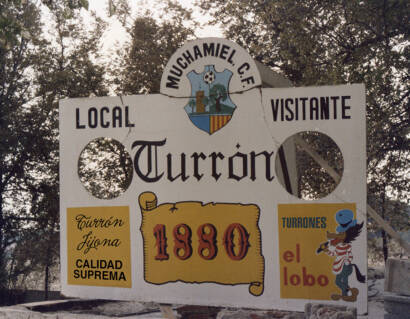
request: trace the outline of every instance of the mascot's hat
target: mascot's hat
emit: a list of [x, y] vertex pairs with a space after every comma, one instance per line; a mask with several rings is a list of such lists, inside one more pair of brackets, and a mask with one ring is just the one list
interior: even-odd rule
[[337, 233], [342, 233], [346, 231], [348, 229], [356, 225], [358, 220], [354, 219], [353, 220], [354, 214], [351, 209], [344, 209], [337, 212], [335, 217], [337, 222], [339, 223], [339, 225], [336, 229]]

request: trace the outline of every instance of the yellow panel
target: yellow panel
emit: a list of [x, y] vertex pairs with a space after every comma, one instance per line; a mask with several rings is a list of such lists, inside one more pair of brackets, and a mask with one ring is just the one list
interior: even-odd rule
[[[261, 236], [258, 221], [260, 212], [258, 206], [252, 204], [248, 205], [223, 203], [214, 203], [204, 204], [200, 202], [186, 202], [168, 203], [157, 206], [157, 199], [154, 193], [147, 192], [140, 195], [139, 200], [142, 213], [142, 223], [141, 230], [144, 241], [144, 280], [150, 283], [159, 284], [179, 281], [189, 283], [202, 283], [209, 282], [227, 285], [249, 284], [249, 292], [253, 295], [257, 296], [262, 294], [264, 289], [264, 258], [261, 252]], [[209, 249], [200, 249], [201, 226], [206, 224], [204, 233], [211, 234], [210, 227], [214, 227], [215, 242], [202, 240], [202, 245], [212, 245], [212, 258], [205, 258], [211, 254]], [[182, 235], [188, 230], [190, 240], [185, 240], [187, 245], [185, 249], [174, 250], [177, 243], [175, 232], [176, 226], [181, 224], [187, 225], [179, 228]], [[166, 245], [162, 244], [162, 250], [157, 237], [153, 234], [158, 227], [166, 231], [162, 239], [166, 238]], [[246, 231], [240, 233], [241, 229]], [[190, 254], [185, 252], [190, 250]]]
[[331, 294], [340, 293], [340, 289], [335, 284], [335, 275], [332, 271], [332, 266], [334, 258], [323, 252], [316, 253], [320, 245], [327, 242], [327, 231], [335, 234], [338, 224], [335, 219], [335, 215], [339, 210], [346, 209], [351, 209], [356, 217], [356, 204], [347, 203], [342, 204], [279, 204], [278, 206], [279, 246], [281, 285], [281, 298], [294, 298], [324, 300], [331, 300]]
[[68, 259], [67, 272], [68, 284], [79, 285], [117, 287], [131, 287], [130, 239], [129, 214], [129, 206], [118, 206], [116, 207], [85, 207], [67, 208], [67, 243]]

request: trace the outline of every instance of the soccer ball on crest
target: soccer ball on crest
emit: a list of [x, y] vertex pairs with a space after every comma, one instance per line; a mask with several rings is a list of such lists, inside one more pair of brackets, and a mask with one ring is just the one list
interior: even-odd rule
[[204, 82], [207, 84], [211, 84], [215, 79], [215, 75], [213, 71], [207, 71], [204, 75]]

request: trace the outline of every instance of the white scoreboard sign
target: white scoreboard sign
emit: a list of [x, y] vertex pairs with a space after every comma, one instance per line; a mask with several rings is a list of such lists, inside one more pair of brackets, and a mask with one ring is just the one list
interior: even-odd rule
[[[247, 52], [236, 44], [224, 39], [208, 38], [187, 43], [172, 56], [164, 71], [161, 83], [161, 94], [69, 99], [60, 100], [61, 288], [66, 296], [192, 304], [302, 310], [306, 302], [314, 300], [356, 306], [361, 314], [367, 312], [367, 290], [365, 275], [367, 271], [366, 226], [365, 94], [363, 85], [348, 85], [278, 89], [261, 89], [261, 78], [254, 62]], [[336, 143], [343, 156], [343, 174], [339, 184], [330, 194], [320, 199], [306, 200], [289, 193], [280, 183], [277, 174], [279, 146], [292, 136], [302, 131], [319, 132], [328, 136]], [[103, 186], [114, 182], [122, 174], [128, 178], [111, 197], [97, 196]], [[100, 148], [119, 154], [119, 165], [110, 167], [97, 164], [108, 157]], [[88, 170], [86, 176], [79, 174], [85, 166]], [[97, 141], [102, 141], [99, 150]]]

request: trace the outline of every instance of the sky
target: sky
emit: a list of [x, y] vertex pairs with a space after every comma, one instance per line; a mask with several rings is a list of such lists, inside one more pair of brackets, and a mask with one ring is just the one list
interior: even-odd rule
[[[104, 49], [108, 50], [113, 47], [117, 46], [117, 41], [121, 44], [127, 40], [127, 36], [122, 27], [115, 17], [108, 17], [106, 11], [108, 0], [89, 0], [89, 10], [96, 11], [97, 15], [102, 17], [110, 23], [104, 35]], [[205, 24], [211, 19], [209, 15], [200, 12], [193, 4], [194, 0], [177, 0], [182, 6], [189, 9], [193, 9], [193, 18], [201, 24], [201, 28], [196, 30], [196, 36], [201, 38], [204, 37], [223, 37], [221, 28], [217, 26], [210, 26]], [[128, 2], [131, 4], [134, 13], [139, 9], [144, 8], [148, 8], [152, 9], [152, 1], [144, 0], [132, 0]]]

